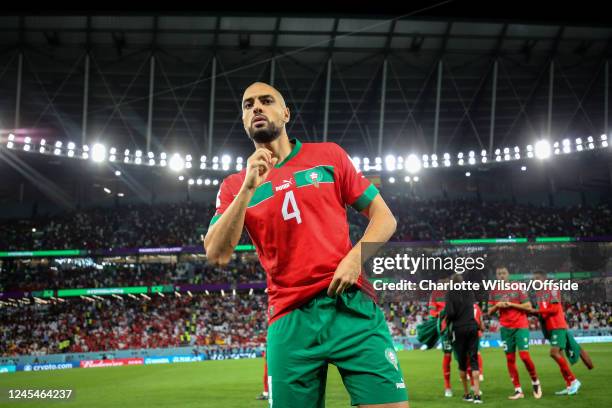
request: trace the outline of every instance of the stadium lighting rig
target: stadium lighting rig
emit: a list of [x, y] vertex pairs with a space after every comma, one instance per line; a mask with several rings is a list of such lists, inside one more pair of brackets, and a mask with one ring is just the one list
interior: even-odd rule
[[[373, 158], [353, 156], [351, 160], [356, 169], [365, 173], [374, 172], [407, 173], [404, 182], [414, 182], [419, 180], [414, 175], [425, 169], [435, 168], [466, 167], [484, 164], [536, 159], [541, 160], [548, 160], [556, 156], [592, 150], [610, 148], [607, 134], [603, 134], [596, 138], [590, 135], [586, 138], [565, 139], [552, 142], [546, 139], [539, 139], [521, 149], [519, 146], [497, 148], [490, 154], [485, 149], [479, 152], [472, 150], [451, 154], [447, 152], [440, 154], [424, 154], [410, 153], [404, 156], [388, 154], [384, 158], [378, 157]], [[84, 160], [89, 160], [99, 164], [106, 162], [122, 162], [127, 165], [169, 168], [172, 172], [179, 173], [196, 169], [217, 172], [241, 171], [244, 167], [245, 159], [224, 154], [210, 158], [205, 155], [200, 156], [198, 164], [191, 154], [182, 155], [177, 152], [169, 153], [163, 152], [157, 153], [126, 149], [122, 153], [117, 147], [108, 147], [99, 141], [91, 145], [77, 146], [74, 142], [50, 141], [42, 139], [36, 141], [28, 136], [19, 136], [9, 133], [0, 136], [0, 147], [29, 154], [49, 155]], [[215, 178], [187, 178], [182, 174], [178, 176], [178, 181], [186, 181], [189, 186], [218, 186], [219, 180]], [[394, 176], [393, 181], [389, 180], [390, 184], [397, 180]], [[117, 170], [116, 175], [122, 174]]]

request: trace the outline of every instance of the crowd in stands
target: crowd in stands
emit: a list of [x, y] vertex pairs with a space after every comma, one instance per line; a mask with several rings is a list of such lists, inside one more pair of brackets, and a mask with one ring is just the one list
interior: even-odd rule
[[[213, 205], [209, 203], [182, 203], [178, 204], [142, 205], [138, 206], [124, 205], [113, 208], [100, 208], [88, 209], [51, 217], [37, 217], [25, 220], [8, 220], [0, 223], [0, 250], [137, 248], [150, 247], [201, 246], [201, 235], [205, 233], [214, 211]], [[474, 200], [441, 200], [431, 201], [415, 200], [388, 195], [386, 199], [398, 221], [398, 228], [392, 239], [398, 241], [415, 240], [424, 241], [460, 238], [495, 238], [513, 236], [523, 237], [544, 236], [600, 236], [612, 234], [612, 208], [609, 203], [591, 207], [550, 207], [500, 202], [481, 202]], [[351, 210], [349, 214], [352, 240], [357, 241], [368, 220]], [[246, 233], [242, 235], [241, 243], [251, 243]]]
[[17, 291], [32, 291], [49, 289], [142, 286], [193, 284], [213, 284], [257, 282], [265, 281], [265, 272], [258, 261], [236, 258], [223, 268], [199, 261], [168, 263], [158, 263], [122, 264], [116, 263], [100, 265], [90, 261], [88, 265], [70, 261], [59, 263], [55, 261], [33, 265], [28, 263], [16, 262], [8, 268], [5, 273], [0, 273], [0, 292]]
[[266, 328], [266, 295], [260, 291], [256, 293], [222, 294], [218, 293], [185, 295], [168, 294], [164, 296], [151, 295], [149, 300], [143, 297], [108, 297], [97, 299], [69, 299], [41, 304], [33, 302], [15, 307], [3, 307], [1, 313], [3, 329], [0, 333], [1, 356], [34, 355], [96, 351], [187, 346], [259, 347], [265, 344]]
[[[139, 297], [72, 298], [43, 304], [31, 301], [1, 305], [0, 355], [7, 356], [165, 347], [185, 345], [207, 347], [250, 347], [265, 344], [267, 296], [260, 290], [253, 293], [212, 293], [151, 295], [150, 299]], [[200, 235], [204, 233], [214, 210], [211, 205], [184, 203], [155, 206], [123, 206], [113, 209], [90, 209], [55, 217], [7, 221], [0, 224], [0, 250], [63, 249], [91, 249], [129, 247], [156, 247], [201, 245]], [[387, 200], [399, 222], [393, 240], [434, 240], [458, 238], [557, 236], [595, 236], [612, 235], [612, 211], [610, 206], [557, 208], [475, 201], [420, 201], [401, 199], [389, 196]], [[173, 263], [116, 263], [90, 259], [86, 261], [4, 261], [0, 275], [0, 292], [72, 288], [261, 282], [265, 280], [265, 274], [258, 261], [240, 256], [223, 268], [200, 261], [175, 259]], [[419, 323], [428, 318], [427, 301], [382, 298], [382, 304], [391, 332], [397, 336], [413, 336]], [[612, 327], [612, 304], [578, 299], [567, 305], [566, 317], [571, 329], [585, 330]], [[351, 210], [349, 216], [352, 240], [358, 239], [368, 220]], [[496, 332], [499, 327], [497, 318], [485, 316], [485, 323], [489, 331]], [[539, 330], [539, 321], [532, 317], [530, 329]], [[250, 242], [244, 233], [241, 243]]]

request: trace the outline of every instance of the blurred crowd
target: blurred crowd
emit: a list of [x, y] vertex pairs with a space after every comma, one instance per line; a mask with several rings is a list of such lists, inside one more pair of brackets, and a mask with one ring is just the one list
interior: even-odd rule
[[[78, 211], [58, 216], [6, 221], [0, 222], [0, 250], [138, 248], [201, 245], [201, 235], [205, 233], [215, 208], [210, 204], [181, 203], [176, 204], [142, 205], [138, 206], [126, 205], [113, 208], [97, 208]], [[398, 228], [392, 239], [397, 241], [416, 240], [426, 241], [459, 238], [495, 238], [513, 236], [523, 237], [542, 236], [600, 236], [612, 234], [612, 209], [609, 203], [593, 207], [554, 207], [517, 204], [505, 202], [482, 202], [474, 200], [443, 200], [427, 201], [410, 199], [389, 195], [386, 199], [398, 221]], [[351, 210], [348, 215], [351, 226], [351, 236], [354, 242], [358, 239], [367, 222], [366, 218]], [[240, 243], [251, 243], [247, 234], [243, 234]]]

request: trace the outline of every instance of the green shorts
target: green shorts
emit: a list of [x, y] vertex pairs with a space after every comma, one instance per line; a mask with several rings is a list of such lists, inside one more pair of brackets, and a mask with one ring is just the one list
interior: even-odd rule
[[568, 333], [567, 329], [554, 329], [550, 331], [550, 343], [552, 347], [557, 347], [564, 351], [567, 346], [568, 337], [567, 333]]
[[441, 348], [444, 354], [449, 353], [453, 352], [452, 345], [452, 344], [448, 337], [448, 334], [444, 334], [440, 336]]
[[501, 327], [500, 331], [503, 348], [506, 353], [515, 353], [518, 346], [518, 351], [527, 351], [529, 348], [529, 330], [526, 328], [515, 328], [517, 329]]
[[336, 365], [350, 397], [352, 405], [393, 403], [407, 400], [408, 396], [402, 373], [385, 318], [379, 307], [366, 295], [356, 288], [352, 288], [347, 292], [333, 298], [322, 292], [306, 304], [275, 321], [268, 327], [267, 348], [269, 402], [270, 408], [315, 408], [324, 407], [328, 363]]

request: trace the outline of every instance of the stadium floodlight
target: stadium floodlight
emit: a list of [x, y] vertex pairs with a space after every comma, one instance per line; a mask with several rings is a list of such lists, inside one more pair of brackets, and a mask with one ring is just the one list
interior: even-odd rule
[[522, 166], [521, 169], [521, 171], [526, 171], [527, 169], [527, 167], [526, 166]]
[[508, 147], [504, 148], [503, 151], [504, 155], [508, 154], [510, 150]]
[[221, 157], [221, 163], [223, 164], [227, 164], [231, 163], [231, 156], [230, 156], [226, 154]]
[[364, 171], [369, 171], [370, 169], [370, 165], [368, 164], [364, 164]]
[[154, 157], [154, 153], [152, 152], [148, 152], [147, 158], [148, 157], [149, 159], [153, 159]]
[[130, 160], [128, 156], [125, 156], [124, 159], [124, 163], [129, 163], [129, 159]]
[[483, 149], [481, 152], [481, 156], [483, 157], [487, 156], [487, 151]]
[[563, 146], [569, 146], [570, 144], [570, 140], [568, 139], [564, 139], [562, 142]]
[[510, 155], [509, 154], [505, 154], [504, 156], [504, 160], [507, 161], [511, 160], [510, 159]]
[[431, 160], [433, 161], [437, 161], [438, 159], [436, 154], [432, 154], [431, 156]]
[[185, 166], [185, 163], [182, 157], [177, 153], [176, 153], [170, 158], [169, 165], [170, 169], [173, 171], [177, 172], [183, 170]]
[[32, 231], [33, 233], [36, 232], [36, 228], [32, 228]]
[[207, 179], [204, 180], [204, 184], [207, 186], [211, 184], [211, 180], [207, 178]]
[[[527, 154], [527, 158], [531, 158], [530, 159], [534, 157], [534, 155], [532, 151], [528, 151]], [[558, 154], [559, 149], [555, 149], [555, 153]]]
[[11, 134], [8, 135], [8, 140], [10, 141], [14, 141], [15, 137], [15, 135], [11, 133]]
[[396, 160], [397, 160], [398, 163], [403, 163], [403, 157], [401, 156], [397, 156]]
[[451, 163], [450, 160], [444, 160], [444, 166], [446, 167], [450, 167]]
[[604, 141], [603, 140], [601, 144], [604, 148], [608, 147], [608, 142], [609, 141], [605, 140]]
[[411, 177], [409, 176], [405, 176], [404, 179], [405, 182], [408, 183], [411, 181]]
[[587, 142], [589, 143], [593, 143], [594, 140], [592, 136], [588, 136], [587, 138]]
[[213, 156], [213, 163], [218, 163], [219, 161], [219, 160], [218, 156]]
[[112, 155], [116, 155], [117, 151], [118, 150], [114, 147], [111, 147], [109, 150], [109, 154]]
[[514, 158], [517, 160], [521, 159], [520, 158], [520, 153], [515, 153]]
[[162, 160], [164, 159], [160, 160], [160, 165], [161, 167], [165, 167], [167, 164], [166, 160]]
[[582, 144], [582, 140], [581, 138], [577, 138], [576, 137], [575, 142], [577, 145], [581, 145]]
[[241, 164], [237, 164], [236, 167], [236, 171], [242, 171], [243, 167], [243, 165]]
[[45, 139], [41, 139], [40, 144], [41, 146], [45, 146], [46, 145], [46, 141]]
[[206, 156], [204, 155], [203, 154], [200, 158], [200, 162], [205, 162], [206, 160]]
[[106, 149], [104, 145], [99, 143], [93, 144], [91, 157], [94, 162], [101, 162], [105, 160], [106, 156]]
[[195, 183], [194, 179], [189, 179], [188, 182], [189, 185], [193, 185]]
[[155, 164], [155, 160], [153, 159], [149, 159], [148, 163], [150, 167], [151, 166], [154, 166]]
[[23, 147], [24, 152], [25, 151], [29, 151], [31, 147], [29, 144], [25, 144]]
[[495, 155], [498, 156], [501, 154], [501, 151], [498, 147], [495, 151]]
[[517, 153], [521, 152], [520, 151], [520, 148], [517, 146], [514, 147], [514, 152]]
[[196, 182], [197, 185], [202, 185], [203, 182], [201, 178], [198, 178]]
[[436, 168], [438, 167], [438, 163], [437, 161], [433, 161], [432, 163], [432, 167]]
[[583, 150], [583, 146], [584, 145], [580, 144], [576, 146], [576, 150], [579, 152]]
[[[448, 153], [444, 153], [443, 158], [445, 160], [450, 160], [450, 154]], [[462, 155], [461, 152], [460, 154]]]
[[487, 157], [485, 156], [483, 156], [481, 160], [481, 161], [483, 164], [487, 163]]
[[10, 140], [7, 144], [7, 148], [10, 149], [12, 149], [14, 147], [14, 143], [11, 141]]
[[[74, 150], [69, 150], [67, 154], [69, 158], [70, 157], [73, 157], [74, 155]], [[27, 151], [28, 149], [29, 151], [29, 145], [26, 145], [28, 147]]]
[[530, 144], [526, 146], [526, 150], [529, 152], [533, 151], [533, 146]]
[[398, 163], [397, 166], [397, 170], [403, 170], [403, 168], [404, 168], [402, 163]]
[[470, 165], [474, 165], [475, 163], [475, 158], [473, 157], [469, 157], [468, 162]]
[[594, 149], [594, 144], [592, 143], [588, 143], [588, 148], [590, 149]]
[[216, 179], [215, 178], [212, 182], [213, 185], [216, 186], [218, 185], [219, 181]]
[[45, 149], [44, 146], [42, 146], [39, 148], [39, 152], [41, 153], [45, 153]]
[[205, 169], [206, 165], [205, 163], [201, 163], [200, 165], [200, 169], [203, 170]]
[[31, 142], [31, 138], [28, 136], [24, 138], [24, 143], [26, 144], [30, 144]]
[[458, 164], [459, 166], [463, 166], [464, 162], [464, 161], [462, 158], [458, 160]]
[[111, 194], [111, 190], [105, 187], [104, 188], [104, 192], [108, 193], [106, 194]]
[[[559, 152], [561, 152], [559, 148], [555, 148], [554, 150], [554, 154], [557, 155], [561, 153]], [[530, 157], [534, 157], [533, 156], [531, 152], [528, 152], [528, 156]], [[532, 156], [529, 156], [530, 155]]]
[[135, 157], [140, 158], [138, 157], [142, 157], [142, 151], [140, 150], [136, 150], [135, 155]]
[[192, 156], [189, 154], [188, 153], [185, 157], [185, 161], [187, 162], [191, 162], [192, 160]]
[[385, 158], [385, 167], [387, 171], [395, 171], [396, 165], [396, 157], [392, 155], [387, 155]]
[[126, 156], [129, 156], [130, 155], [130, 151], [131, 150], [127, 149], [124, 151], [124, 155]]
[[120, 197], [124, 197], [124, 193], [118, 193], [117, 196]]
[[228, 171], [229, 169], [229, 164], [223, 164], [222, 166], [222, 170], [224, 171]]
[[567, 145], [563, 147], [563, 153], [567, 154], [571, 152], [571, 147], [568, 145]]
[[167, 154], [165, 152], [161, 152], [163, 153], [160, 153], [160, 159], [162, 160], [166, 160], [167, 158]]
[[463, 152], [459, 152], [457, 156], [458, 159], [462, 159], [464, 155]]
[[135, 161], [134, 161], [136, 165], [138, 165], [142, 164], [142, 158], [140, 157], [136, 157]]
[[[75, 143], [73, 142], [69, 142], [67, 146], [69, 150], [74, 150], [75, 148]], [[26, 143], [28, 143], [27, 140]], [[28, 139], [27, 137], [26, 139]]]
[[114, 176], [119, 176], [117, 177], [121, 176], [121, 171], [117, 170], [116, 170], [114, 174], [116, 175]]
[[[83, 152], [82, 154], [82, 158], [86, 160], [89, 158], [89, 154], [87, 152]], [[42, 147], [41, 150], [43, 149]], [[41, 152], [42, 154], [42, 151]]]
[[382, 164], [382, 160], [381, 157], [376, 157], [375, 160], [375, 164]]
[[551, 153], [551, 147], [550, 143], [546, 140], [539, 140], [539, 141], [535, 143], [535, 156], [539, 159], [546, 159], [550, 157]]
[[114, 155], [110, 155], [109, 157], [109, 161], [112, 162], [114, 162], [116, 160], [116, 156]]
[[405, 168], [407, 172], [411, 174], [415, 174], [419, 172], [421, 169], [421, 162], [417, 156], [416, 154], [411, 154], [406, 158], [405, 163]]
[[469, 157], [473, 157], [475, 156], [475, 152], [473, 151], [469, 151], [468, 155]]
[[178, 178], [179, 181], [183, 181], [184, 180], [184, 176], [182, 175], [181, 174]]
[[501, 161], [501, 156], [497, 155], [495, 159], [498, 163], [499, 162]]
[[363, 158], [363, 161], [364, 165], [369, 165], [370, 160], [368, 159], [370, 158], [367, 157]]
[[54, 151], [55, 156], [56, 155], [60, 155], [61, 154], [61, 150], [58, 148], [57, 147]]
[[62, 147], [62, 143], [61, 141], [57, 141], [55, 144], [56, 149], [57, 148], [61, 148]]
[[414, 182], [418, 182], [419, 181], [419, 177], [418, 176], [414, 176], [413, 179]]
[[469, 171], [465, 173], [466, 178], [467, 177], [470, 177], [471, 175], [471, 174]]
[[607, 136], [606, 134], [602, 134], [600, 137], [601, 140], [603, 141], [607, 141]]
[[388, 179], [389, 183], [393, 183], [391, 184], [395, 183], [395, 178], [393, 177], [391, 177]]
[[238, 164], [242, 164], [243, 162], [243, 158], [239, 156], [238, 158], [237, 156], [236, 163]]
[[213, 170], [218, 170], [219, 166], [218, 163], [213, 163]]

